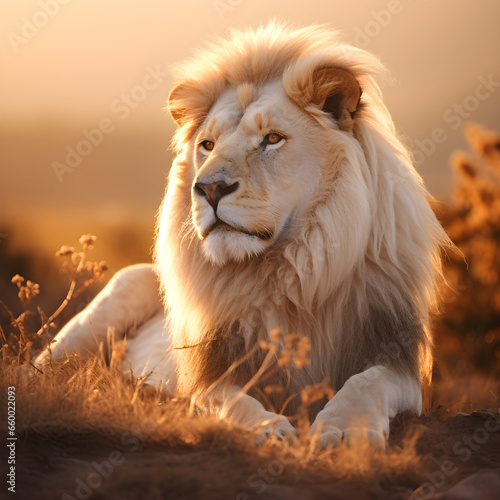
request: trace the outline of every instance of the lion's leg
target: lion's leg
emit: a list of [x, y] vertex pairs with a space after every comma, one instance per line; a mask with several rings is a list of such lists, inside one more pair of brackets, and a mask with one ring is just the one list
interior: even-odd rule
[[420, 415], [422, 405], [421, 388], [419, 381], [409, 375], [400, 374], [387, 367], [379, 365], [370, 368], [349, 378], [340, 391], [328, 402], [323, 410], [319, 412], [310, 430], [310, 434], [317, 437], [319, 446], [325, 447], [338, 444], [342, 438], [352, 440], [355, 436], [366, 435], [373, 444], [383, 447], [389, 434], [389, 419], [404, 411], [413, 411]]
[[[62, 358], [66, 354], [73, 354], [78, 352], [84, 355], [97, 352], [101, 343], [107, 344], [107, 334], [109, 326], [115, 329], [116, 338], [122, 338], [128, 328], [138, 327], [154, 316], [162, 313], [163, 309], [159, 299], [157, 281], [151, 265], [141, 264], [127, 267], [117, 272], [106, 286], [87, 307], [68, 322], [57, 335], [49, 347], [39, 355], [35, 362], [35, 366], [40, 367], [45, 365], [49, 360]], [[160, 329], [157, 335], [161, 335]]]
[[133, 338], [127, 338], [126, 347], [126, 358], [122, 364], [122, 370], [125, 375], [131, 374], [142, 379], [145, 384], [167, 391], [171, 395], [175, 394], [177, 381], [175, 352], [172, 348], [172, 337], [165, 324], [165, 316], [162, 310], [138, 328], [137, 333]]
[[244, 427], [258, 431], [258, 444], [261, 444], [267, 437], [274, 436], [278, 437], [279, 439], [291, 441], [296, 437], [297, 433], [295, 429], [289, 422], [286, 417], [266, 410], [262, 404], [254, 398], [244, 393], [239, 386], [229, 385], [231, 386], [220, 386], [198, 400], [198, 403], [211, 413]]

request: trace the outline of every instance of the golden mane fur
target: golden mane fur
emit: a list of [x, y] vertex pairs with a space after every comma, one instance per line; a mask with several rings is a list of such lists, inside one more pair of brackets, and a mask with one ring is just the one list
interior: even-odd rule
[[[442, 278], [441, 250], [449, 241], [429, 205], [427, 191], [412, 165], [408, 152], [398, 138], [375, 79], [384, 74], [384, 68], [376, 58], [365, 51], [342, 43], [338, 34], [318, 26], [295, 30], [275, 22], [254, 31], [233, 32], [230, 38], [210, 45], [177, 69], [177, 85], [169, 97], [169, 110], [179, 126], [173, 142], [178, 154], [170, 170], [168, 187], [158, 218], [155, 251], [155, 263], [178, 356], [179, 391], [195, 395], [215, 382], [228, 368], [261, 340], [268, 340], [271, 329], [280, 328], [284, 335], [294, 333], [311, 339], [310, 364], [300, 369], [291, 364], [284, 366], [265, 384], [278, 383], [287, 389], [271, 401], [277, 409], [290, 394], [298, 394], [306, 385], [328, 379], [337, 391], [349, 377], [375, 364], [387, 365], [398, 371], [426, 381], [431, 376], [432, 354], [429, 313], [436, 305], [438, 287]], [[279, 80], [290, 100], [300, 106], [323, 127], [332, 127], [332, 121], [317, 105], [300, 102], [315, 68], [333, 67], [349, 71], [359, 83], [363, 93], [350, 134], [342, 132], [342, 150], [328, 157], [334, 172], [351, 163], [361, 175], [350, 183], [362, 185], [364, 189], [346, 194], [339, 189], [336, 175], [321, 184], [302, 218], [295, 224], [293, 236], [278, 241], [263, 253], [239, 262], [233, 260], [220, 267], [206, 259], [192, 223], [193, 136], [222, 92], [228, 88], [237, 89], [241, 102], [250, 101], [253, 90], [267, 82]], [[249, 382], [264, 357], [258, 352], [231, 372], [230, 381], [242, 386]], [[358, 221], [356, 208], [361, 203], [371, 217]], [[329, 152], [329, 144], [316, 145]], [[287, 408], [293, 412], [298, 399]]]

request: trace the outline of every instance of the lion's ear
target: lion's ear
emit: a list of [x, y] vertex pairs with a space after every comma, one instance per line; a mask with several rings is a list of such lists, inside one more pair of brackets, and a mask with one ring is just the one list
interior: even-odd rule
[[341, 129], [346, 130], [352, 129], [352, 120], [356, 111], [359, 106], [362, 90], [356, 78], [348, 71], [343, 69], [327, 67], [316, 69], [313, 74], [313, 83], [312, 102], [329, 114], [338, 122]]
[[184, 81], [174, 87], [169, 94], [167, 103], [167, 108], [174, 121], [180, 126], [184, 125], [188, 121], [197, 113], [196, 104], [196, 100], [197, 90], [193, 82], [189, 81]]
[[[354, 113], [358, 109], [362, 92], [360, 85], [354, 75], [346, 70], [334, 67], [320, 67], [309, 73], [309, 77], [301, 78], [296, 76], [297, 72], [289, 74], [286, 83], [289, 96], [301, 106], [305, 108], [311, 104], [330, 114], [339, 124], [340, 129], [352, 131]], [[296, 83], [290, 85], [291, 81]]]
[[167, 109], [178, 126], [182, 126], [188, 123], [194, 130], [203, 122], [213, 104], [217, 99], [224, 88], [225, 82], [219, 78], [199, 83], [193, 80], [186, 80], [182, 81], [173, 88], [168, 96]]
[[338, 68], [319, 68], [314, 71], [313, 76], [313, 101], [325, 111], [333, 114], [334, 118], [338, 120], [345, 109], [351, 116], [357, 110], [362, 92], [360, 85], [354, 76], [346, 70]]

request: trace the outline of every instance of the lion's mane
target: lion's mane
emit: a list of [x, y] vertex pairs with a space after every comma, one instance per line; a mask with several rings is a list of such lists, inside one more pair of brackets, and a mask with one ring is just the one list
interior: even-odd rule
[[[326, 376], [337, 391], [354, 374], [376, 364], [389, 365], [397, 371], [425, 380], [429, 379], [432, 363], [432, 347], [429, 312], [436, 306], [438, 289], [442, 279], [441, 249], [448, 244], [448, 239], [430, 207], [428, 194], [412, 164], [408, 152], [396, 135], [392, 120], [384, 104], [376, 79], [384, 75], [384, 68], [374, 56], [363, 50], [342, 43], [338, 34], [317, 26], [295, 30], [276, 22], [253, 31], [233, 32], [231, 38], [210, 45], [177, 70], [178, 83], [170, 96], [169, 109], [179, 125], [173, 143], [178, 153], [170, 171], [168, 187], [158, 218], [155, 252], [155, 263], [179, 359], [179, 390], [193, 394], [210, 386], [238, 359], [248, 352], [274, 328], [279, 327], [284, 335], [295, 333], [310, 338], [312, 363], [299, 370], [292, 363], [282, 367], [266, 384], [277, 383], [287, 388], [273, 402], [277, 408], [291, 393], [297, 393], [308, 384], [321, 382]], [[345, 199], [333, 180], [325, 187], [292, 239], [276, 244], [263, 254], [240, 263], [231, 262], [222, 267], [215, 266], [204, 257], [200, 242], [193, 232], [191, 218], [191, 191], [194, 173], [190, 158], [191, 138], [224, 88], [248, 82], [257, 85], [280, 77], [291, 100], [299, 99], [303, 83], [315, 68], [329, 66], [346, 69], [355, 76], [363, 91], [352, 134], [361, 146], [364, 159], [360, 160], [349, 148], [331, 158], [331, 162], [358, 162], [369, 197], [362, 200]], [[263, 356], [257, 353], [232, 371], [227, 378], [240, 385], [246, 384], [258, 368]], [[344, 235], [338, 230], [340, 216], [359, 237], [355, 248], [343, 248]], [[353, 203], [367, 203], [372, 214], [369, 222], [356, 220], [352, 209]], [[312, 106], [308, 111], [329, 126], [321, 111]]]

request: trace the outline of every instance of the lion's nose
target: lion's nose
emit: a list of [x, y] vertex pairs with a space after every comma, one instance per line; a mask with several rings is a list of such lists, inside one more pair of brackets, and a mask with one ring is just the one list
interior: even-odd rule
[[194, 186], [195, 192], [199, 195], [206, 198], [208, 202], [213, 208], [216, 212], [219, 201], [225, 196], [233, 192], [238, 188], [239, 184], [238, 182], [229, 185], [222, 181], [212, 183], [206, 184], [197, 182]]

